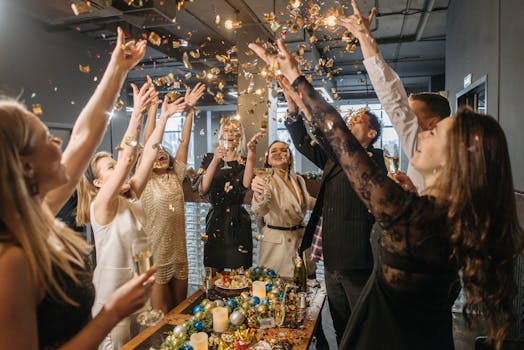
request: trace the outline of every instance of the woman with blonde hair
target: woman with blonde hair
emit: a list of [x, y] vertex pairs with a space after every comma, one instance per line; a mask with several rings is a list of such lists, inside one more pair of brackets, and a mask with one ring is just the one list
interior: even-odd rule
[[[406, 191], [381, 171], [348, 129], [338, 112], [319, 95], [301, 73], [296, 62], [283, 43], [279, 41], [279, 57], [270, 56], [260, 45], [249, 44], [271, 67], [277, 62], [284, 77], [281, 81], [282, 85], [306, 113], [316, 133], [326, 140], [355, 190], [382, 227], [379, 242], [379, 266], [362, 295], [339, 346], [342, 349], [384, 349], [386, 338], [389, 349], [454, 349], [451, 308], [460, 288], [458, 270], [462, 269], [467, 301], [464, 309], [466, 317], [474, 310], [480, 310], [486, 321], [488, 338], [499, 350], [515, 319], [513, 302], [517, 291], [513, 265], [523, 249], [524, 233], [518, 222], [508, 148], [503, 130], [494, 118], [466, 109], [459, 110], [455, 117], [442, 119], [433, 129], [419, 133], [418, 148], [410, 163], [424, 176], [427, 191], [422, 195]], [[370, 24], [374, 11], [364, 18], [353, 0], [354, 15], [338, 20], [358, 38], [364, 50], [375, 51], [377, 43], [372, 38]]]
[[252, 210], [261, 223], [263, 237], [261, 241], [258, 265], [264, 266], [275, 270], [282, 277], [293, 277], [294, 267], [293, 258], [297, 255], [304, 231], [304, 225], [303, 221], [307, 210], [313, 208], [316, 199], [309, 195], [304, 179], [293, 171], [293, 157], [288, 145], [284, 142], [278, 140], [269, 145], [265, 155], [264, 167], [272, 170], [269, 177], [265, 178], [258, 175], [253, 179], [251, 187], [254, 192], [252, 203]]
[[242, 147], [243, 133], [242, 126], [239, 120], [228, 118], [222, 118], [219, 133], [219, 141], [214, 153], [205, 155], [193, 186], [202, 195], [209, 194], [209, 200], [212, 206], [209, 211], [206, 218], [206, 233], [204, 249], [204, 266], [219, 270], [227, 268], [251, 267], [253, 243], [250, 216], [242, 206], [244, 198], [253, 177], [253, 171], [256, 160], [256, 141], [262, 133], [255, 134], [251, 140], [246, 159], [242, 158], [240, 151]]
[[[86, 223], [88, 218], [94, 235], [97, 258], [97, 265], [94, 271], [93, 280], [97, 293], [92, 312], [96, 314], [106, 301], [107, 297], [122, 284], [133, 276], [134, 266], [131, 250], [132, 239], [147, 237], [144, 231], [145, 216], [139, 199], [150, 176], [169, 116], [186, 108], [182, 98], [170, 104], [166, 95], [162, 106], [160, 120], [145, 145], [140, 162], [133, 175], [129, 178], [130, 173], [136, 162], [138, 143], [144, 113], [151, 103], [157, 103], [157, 94], [149, 76], [148, 81], [139, 89], [132, 83], [134, 102], [133, 111], [127, 129], [119, 146], [118, 162], [105, 152], [97, 153], [90, 162], [84, 181], [84, 186], [79, 190], [78, 223]], [[119, 323], [101, 344], [100, 349], [119, 349], [131, 336], [130, 329], [131, 319], [127, 318]]]
[[151, 287], [153, 268], [143, 275], [132, 279], [108, 298], [106, 303], [92, 319], [90, 310], [95, 296], [89, 268], [86, 264], [86, 257], [90, 249], [81, 237], [56, 220], [54, 216], [72, 193], [92, 154], [100, 142], [107, 125], [109, 114], [128, 71], [141, 60], [145, 52], [145, 41], [125, 43], [123, 31], [118, 27], [118, 39], [106, 71], [97, 88], [75, 123], [70, 140], [62, 156], [60, 139], [52, 136], [42, 122], [17, 101], [5, 99], [0, 101], [0, 187], [0, 327], [1, 347], [8, 349], [36, 349], [40, 348], [81, 349], [95, 349], [102, 340], [118, 321], [141, 307], [146, 300]]
[[[165, 149], [160, 148], [158, 155], [153, 167], [153, 172], [143, 192], [141, 199], [147, 217], [145, 229], [152, 242], [153, 256], [157, 271], [151, 299], [152, 307], [161, 310], [166, 313], [186, 298], [188, 285], [188, 265], [186, 244], [184, 198], [182, 184], [184, 180], [194, 114], [194, 107], [205, 91], [205, 85], [199, 83], [192, 89], [188, 88], [184, 97], [187, 108], [187, 113], [182, 130], [179, 145], [174, 158]], [[157, 106], [155, 103], [149, 110], [148, 117], [144, 132], [144, 141], [147, 142], [155, 127], [157, 110]]]

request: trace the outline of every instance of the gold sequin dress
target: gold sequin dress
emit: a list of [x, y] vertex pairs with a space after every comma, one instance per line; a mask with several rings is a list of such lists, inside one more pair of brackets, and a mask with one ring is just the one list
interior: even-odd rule
[[152, 176], [142, 194], [141, 198], [146, 215], [146, 231], [152, 242], [154, 263], [157, 267], [156, 282], [160, 284], [167, 284], [172, 277], [182, 280], [188, 279], [188, 264], [186, 243], [184, 197], [182, 185], [185, 172], [185, 164], [175, 161], [173, 170], [163, 174], [157, 174], [153, 172]]

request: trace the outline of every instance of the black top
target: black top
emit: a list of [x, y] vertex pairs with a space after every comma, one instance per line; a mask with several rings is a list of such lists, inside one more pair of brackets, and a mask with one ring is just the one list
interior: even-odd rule
[[[251, 220], [247, 211], [241, 206], [248, 189], [243, 186], [244, 164], [237, 161], [227, 161], [231, 169], [222, 169], [223, 162], [217, 166], [208, 194], [209, 200], [212, 206], [206, 217], [206, 230], [207, 240], [204, 245], [204, 266], [221, 269], [228, 268], [251, 267], [253, 246], [251, 224]], [[199, 174], [193, 185], [194, 190], [198, 188], [204, 173], [213, 158], [213, 154], [208, 153], [204, 156]]]
[[383, 230], [379, 238], [379, 265], [361, 298], [340, 345], [340, 349], [453, 349], [451, 308], [460, 288], [456, 266], [450, 262], [451, 250], [449, 240], [450, 226], [447, 220], [447, 208], [438, 205], [432, 197], [421, 196], [407, 192], [384, 174], [371, 159], [350, 132], [336, 110], [322, 99], [305, 78], [300, 77], [292, 84], [303, 96], [303, 101], [311, 112], [315, 128], [329, 143], [334, 154], [356, 192], [374, 215]]
[[[320, 143], [311, 143], [311, 139], [307, 132], [302, 116], [296, 116], [295, 119], [288, 118], [285, 124], [298, 151], [323, 170], [323, 175], [318, 196], [302, 241], [300, 251], [304, 251], [311, 246], [316, 224], [321, 216], [323, 216], [322, 231], [322, 245], [325, 268], [331, 271], [346, 271], [360, 269], [371, 269], [373, 265], [373, 259], [369, 240], [371, 228], [375, 220], [352, 187], [341, 167], [321, 135], [314, 134]], [[369, 146], [367, 151], [371, 158], [383, 172], [387, 173], [382, 150]], [[343, 242], [345, 248], [342, 252], [340, 247]]]
[[40, 349], [54, 349], [58, 348], [70, 339], [82, 329], [91, 319], [91, 309], [94, 302], [95, 291], [92, 282], [92, 274], [87, 266], [83, 269], [78, 271], [76, 274], [81, 283], [77, 284], [62, 271], [57, 268], [54, 269], [55, 277], [67, 295], [79, 304], [78, 307], [56, 299], [48, 293], [37, 307], [37, 319], [39, 343]]

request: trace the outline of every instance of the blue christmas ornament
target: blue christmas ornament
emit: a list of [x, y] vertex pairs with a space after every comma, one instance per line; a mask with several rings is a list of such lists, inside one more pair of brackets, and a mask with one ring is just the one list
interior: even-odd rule
[[193, 347], [190, 345], [185, 345], [181, 348], [184, 350], [193, 350]]
[[202, 332], [203, 327], [203, 323], [201, 321], [197, 321], [196, 323], [195, 321], [194, 327], [196, 330], [200, 332], [201, 330]]
[[199, 312], [203, 312], [205, 310], [204, 306], [200, 305], [198, 305], [194, 307], [193, 312], [194, 315], [198, 313]]
[[266, 292], [268, 292], [272, 290], [273, 286], [271, 283], [267, 283], [265, 287], [266, 288]]
[[268, 270], [267, 272], [267, 276], [271, 277], [275, 277], [276, 276], [276, 272], [273, 270]]
[[227, 300], [227, 306], [232, 308], [233, 310], [237, 305], [237, 304], [236, 300], [232, 299], [228, 299], [230, 300]]
[[283, 299], [284, 295], [284, 292], [279, 292], [278, 296], [280, 298], [278, 299]]
[[258, 296], [254, 296], [253, 295], [252, 300], [255, 305], [258, 305], [260, 302], [260, 298]]
[[268, 299], [267, 297], [262, 300], [262, 305], [268, 306], [269, 304], [269, 297]]
[[258, 267], [255, 267], [254, 271], [257, 276], [261, 273], [261, 268], [257, 266]]

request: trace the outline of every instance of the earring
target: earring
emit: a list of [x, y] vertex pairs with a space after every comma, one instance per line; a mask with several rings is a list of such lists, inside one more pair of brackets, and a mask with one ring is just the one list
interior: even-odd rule
[[29, 183], [28, 181], [30, 195], [34, 196], [39, 194], [39, 188], [38, 183], [33, 177], [29, 179]]

